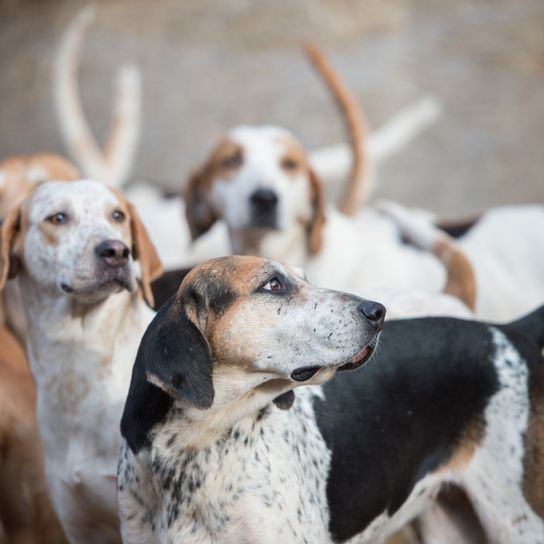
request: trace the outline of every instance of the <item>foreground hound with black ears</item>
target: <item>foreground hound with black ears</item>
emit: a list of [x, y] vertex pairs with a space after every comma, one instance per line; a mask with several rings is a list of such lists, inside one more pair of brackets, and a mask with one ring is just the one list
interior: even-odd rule
[[[9, 277], [18, 275], [23, 303], [29, 325], [27, 346], [30, 363], [37, 387], [37, 413], [39, 430], [44, 446], [46, 475], [53, 505], [70, 543], [107, 544], [120, 542], [115, 479], [120, 440], [119, 421], [130, 378], [130, 372], [140, 338], [154, 313], [145, 305], [154, 303], [149, 284], [161, 271], [160, 261], [133, 207], [124, 198], [101, 183], [93, 181], [47, 182], [37, 186], [23, 202], [9, 213], [2, 226], [0, 254], [0, 290]], [[139, 263], [141, 286], [136, 281], [135, 260]]]
[[[544, 540], [544, 461], [539, 453], [544, 442], [543, 400], [544, 380], [544, 306], [517, 322], [502, 326], [445, 318], [405, 320], [387, 323], [375, 350], [385, 313], [381, 305], [344, 293], [316, 288], [305, 281], [295, 268], [253, 257], [227, 257], [199, 265], [185, 278], [177, 294], [162, 307], [146, 331], [138, 351], [121, 426], [126, 442], [121, 452], [118, 479], [122, 533], [125, 544], [299, 543], [326, 544], [337, 542], [380, 544], [406, 522], [429, 510], [442, 482], [457, 482], [466, 489], [490, 538], [496, 544], [542, 544]], [[363, 365], [375, 351], [374, 358], [356, 374], [343, 373]]]

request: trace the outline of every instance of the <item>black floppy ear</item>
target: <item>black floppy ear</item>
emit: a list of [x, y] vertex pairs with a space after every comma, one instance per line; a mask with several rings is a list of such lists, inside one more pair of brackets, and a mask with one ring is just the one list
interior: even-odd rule
[[137, 453], [140, 448], [150, 445], [148, 435], [153, 426], [163, 420], [175, 400], [179, 400], [191, 406], [201, 409], [211, 408], [214, 397], [211, 350], [208, 343], [202, 334], [188, 317], [180, 300], [174, 295], [161, 308], [148, 327], [141, 341], [134, 366], [131, 383], [121, 423], [121, 431], [133, 452]]
[[210, 347], [203, 335], [188, 317], [181, 301], [175, 298], [170, 299], [152, 321], [142, 339], [135, 364], [144, 365], [147, 380], [173, 397], [200, 409], [206, 409], [212, 406], [214, 395], [212, 376], [212, 361]]

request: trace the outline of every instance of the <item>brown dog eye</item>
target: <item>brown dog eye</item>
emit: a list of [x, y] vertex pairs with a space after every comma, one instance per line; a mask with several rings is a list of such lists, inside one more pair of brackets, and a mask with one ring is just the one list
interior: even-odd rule
[[60, 212], [47, 217], [47, 219], [46, 220], [55, 225], [61, 225], [65, 224], [68, 220], [68, 215], [62, 212]]
[[236, 152], [229, 156], [228, 156], [222, 160], [222, 164], [224, 168], [232, 169], [240, 167], [242, 163], [242, 155], [241, 151], [236, 151]]
[[112, 212], [112, 216], [113, 220], [120, 223], [121, 222], [123, 222], [125, 218], [125, 214], [121, 211], [120, 210], [116, 210]]
[[276, 279], [278, 278], [274, 278], [270, 280], [261, 288], [264, 290], [272, 292], [279, 292], [283, 290], [283, 285], [280, 280]]
[[281, 163], [282, 168], [286, 170], [290, 170], [291, 171], [297, 169], [298, 165], [298, 162], [293, 159], [289, 158], [284, 158]]

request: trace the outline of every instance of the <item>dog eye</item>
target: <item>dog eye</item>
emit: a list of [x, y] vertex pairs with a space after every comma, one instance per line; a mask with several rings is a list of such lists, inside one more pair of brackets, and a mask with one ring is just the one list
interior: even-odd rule
[[283, 291], [283, 285], [281, 281], [277, 278], [273, 278], [261, 287], [262, 290], [273, 292], [279, 292]]
[[286, 170], [295, 170], [298, 166], [298, 162], [295, 160], [291, 158], [284, 158], [281, 163], [282, 168]]
[[112, 212], [112, 216], [113, 220], [120, 223], [123, 222], [126, 216], [125, 215], [122, 211], [118, 210], [116, 210]]
[[55, 225], [61, 225], [65, 224], [68, 220], [68, 215], [62, 212], [58, 213], [54, 214], [46, 218], [47, 221]]
[[229, 156], [225, 157], [222, 161], [222, 166], [229, 169], [237, 168], [241, 166], [242, 162], [242, 154], [240, 151], [236, 151], [236, 152]]

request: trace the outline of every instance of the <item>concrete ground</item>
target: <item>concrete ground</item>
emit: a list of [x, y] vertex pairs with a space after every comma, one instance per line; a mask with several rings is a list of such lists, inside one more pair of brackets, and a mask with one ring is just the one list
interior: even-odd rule
[[[379, 169], [378, 194], [412, 205], [428, 207], [447, 217], [471, 214], [496, 203], [544, 202], [544, 1], [536, 0], [275, 0], [269, 2], [245, 0], [102, 0], [97, 2], [98, 16], [85, 43], [80, 76], [84, 102], [92, 127], [101, 138], [106, 133], [112, 101], [113, 74], [122, 61], [133, 60], [141, 65], [144, 78], [143, 132], [133, 175], [174, 188], [182, 184], [189, 170], [200, 162], [217, 138], [230, 126], [242, 123], [272, 123], [289, 127], [310, 148], [337, 143], [344, 138], [339, 117], [327, 93], [306, 62], [299, 47], [305, 39], [320, 43], [359, 99], [372, 126], [379, 126], [401, 108], [430, 93], [442, 103], [444, 112], [438, 123]], [[62, 0], [0, 0], [0, 156], [43, 150], [63, 152], [51, 98], [52, 55], [62, 29], [85, 2]]]

